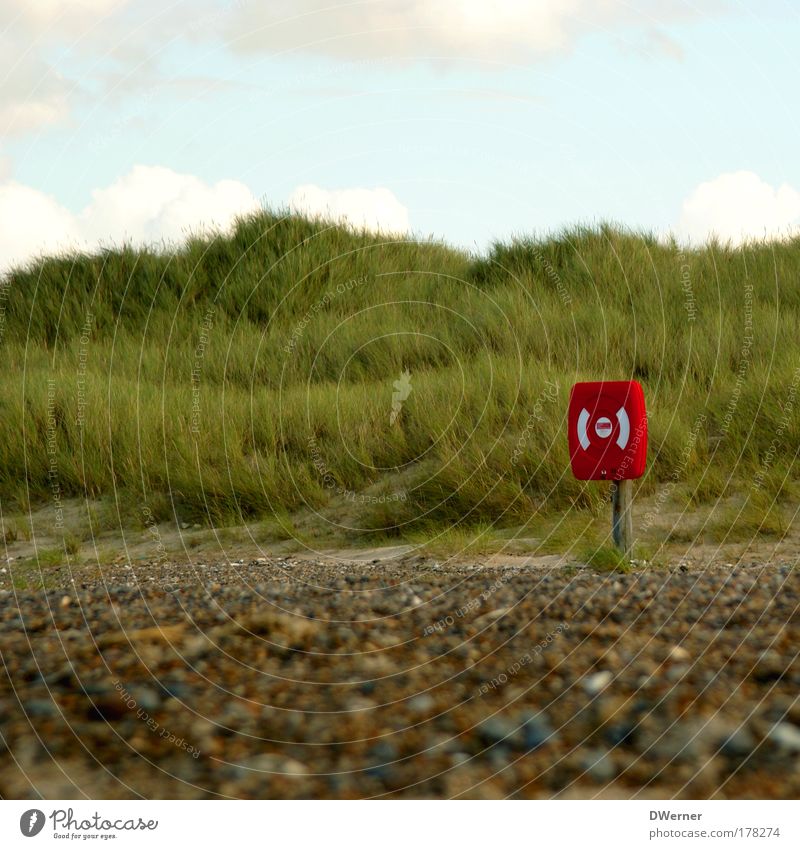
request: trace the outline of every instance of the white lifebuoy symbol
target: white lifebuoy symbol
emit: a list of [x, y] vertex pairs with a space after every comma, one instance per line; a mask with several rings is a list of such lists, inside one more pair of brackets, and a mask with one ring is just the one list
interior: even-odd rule
[[616, 441], [620, 449], [624, 449], [628, 443], [630, 432], [630, 427], [628, 415], [624, 407], [620, 407], [616, 414], [619, 425], [620, 432]]
[[[625, 449], [630, 436], [630, 427], [629, 418], [624, 407], [620, 407], [616, 414], [619, 427], [619, 432], [616, 442], [620, 449]], [[584, 407], [579, 414], [577, 425], [577, 433], [579, 442], [584, 452], [589, 450], [591, 443], [586, 430], [590, 419], [590, 412]], [[597, 436], [604, 439], [611, 435], [613, 428], [611, 420], [606, 417], [602, 417], [597, 420], [594, 430]]]
[[588, 451], [590, 444], [587, 434], [587, 426], [590, 416], [588, 411], [584, 407], [580, 412], [577, 424], [577, 430], [579, 442], [584, 451]]

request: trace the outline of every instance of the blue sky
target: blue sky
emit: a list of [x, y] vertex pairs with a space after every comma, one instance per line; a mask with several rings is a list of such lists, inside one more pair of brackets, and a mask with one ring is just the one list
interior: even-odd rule
[[699, 242], [712, 233], [732, 239], [792, 235], [800, 222], [800, 164], [796, 110], [800, 8], [789, 3], [633, 2], [562, 0], [476, 2], [472, 0], [386, 0], [341, 4], [195, 0], [166, 6], [146, 0], [39, 0], [34, 13], [28, 0], [0, 0], [0, 268], [42, 250], [120, 240], [171, 240], [207, 224], [227, 225], [233, 216], [257, 203], [298, 208], [384, 229], [436, 236], [482, 251], [491, 239], [606, 219]]

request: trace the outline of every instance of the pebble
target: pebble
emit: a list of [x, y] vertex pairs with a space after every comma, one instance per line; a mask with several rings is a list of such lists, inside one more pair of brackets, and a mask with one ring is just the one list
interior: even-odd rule
[[545, 714], [536, 713], [538, 714], [524, 716], [523, 720], [519, 733], [521, 736], [522, 748], [527, 751], [533, 751], [551, 742], [555, 741], [557, 736]]
[[593, 780], [600, 783], [607, 783], [615, 778], [617, 771], [611, 756], [605, 749], [590, 749], [581, 755], [580, 763], [581, 769], [588, 773]]
[[130, 696], [134, 699], [138, 707], [148, 712], [155, 711], [162, 705], [162, 699], [159, 693], [151, 687], [147, 686], [134, 686], [126, 688]]
[[585, 691], [590, 697], [596, 696], [608, 686], [613, 678], [613, 673], [607, 670], [603, 670], [589, 675], [583, 679], [582, 684]]
[[410, 699], [408, 703], [408, 707], [411, 712], [415, 714], [422, 714], [427, 713], [435, 708], [436, 703], [433, 697], [427, 693], [422, 693]]
[[25, 702], [23, 706], [24, 711], [29, 717], [33, 718], [52, 717], [57, 716], [59, 712], [57, 707], [52, 700], [44, 699], [33, 699]]
[[758, 681], [764, 683], [780, 680], [786, 673], [789, 663], [788, 659], [783, 658], [778, 652], [773, 649], [763, 651], [759, 656], [752, 673], [753, 677]]
[[367, 760], [369, 765], [366, 771], [367, 775], [385, 781], [390, 779], [395, 769], [395, 762], [398, 757], [398, 752], [395, 746], [387, 741], [380, 741], [369, 749], [367, 753]]
[[720, 750], [723, 755], [733, 758], [739, 758], [748, 756], [753, 752], [757, 745], [756, 739], [751, 731], [746, 727], [740, 727], [731, 732], [729, 735], [722, 740]]
[[487, 745], [493, 745], [499, 743], [503, 743], [510, 745], [517, 732], [517, 726], [512, 722], [499, 717], [491, 717], [480, 724], [478, 728], [478, 734], [480, 741]]
[[626, 747], [635, 745], [638, 731], [638, 724], [634, 721], [620, 721], [609, 724], [604, 727], [603, 736], [607, 743], [614, 747]]
[[671, 646], [668, 656], [669, 660], [680, 663], [685, 663], [690, 659], [691, 655], [686, 649], [679, 645]]
[[268, 753], [249, 758], [239, 763], [231, 765], [228, 771], [239, 775], [252, 772], [273, 773], [278, 775], [295, 776], [307, 775], [308, 769], [298, 761], [291, 758], [275, 754]]
[[479, 628], [484, 628], [500, 620], [511, 612], [511, 608], [505, 607], [493, 610], [480, 616], [474, 620], [474, 625]]
[[779, 722], [772, 726], [768, 733], [768, 738], [776, 747], [779, 751], [792, 754], [800, 751], [800, 728], [788, 722]]

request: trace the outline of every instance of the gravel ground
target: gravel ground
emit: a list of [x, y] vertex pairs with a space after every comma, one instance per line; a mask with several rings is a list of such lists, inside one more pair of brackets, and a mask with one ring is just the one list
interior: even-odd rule
[[790, 564], [686, 565], [609, 575], [547, 561], [532, 565], [445, 564], [408, 557], [367, 563], [288, 559], [216, 564], [155, 563], [61, 572], [60, 587], [43, 592], [0, 590], [0, 795], [6, 798], [159, 798], [564, 797], [797, 798], [800, 794], [800, 572]]

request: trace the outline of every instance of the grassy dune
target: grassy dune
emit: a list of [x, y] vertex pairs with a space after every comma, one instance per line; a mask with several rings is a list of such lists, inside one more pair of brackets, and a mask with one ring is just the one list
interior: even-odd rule
[[[782, 533], [798, 494], [796, 455], [800, 441], [800, 356], [800, 242], [689, 250], [607, 227], [574, 230], [545, 240], [515, 239], [477, 257], [436, 242], [396, 240], [266, 212], [241, 222], [232, 237], [194, 238], [177, 251], [121, 250], [43, 260], [7, 275], [0, 289], [0, 342], [5, 366], [0, 377], [0, 500], [4, 514], [67, 498], [113, 499], [124, 521], [143, 523], [171, 518], [216, 525], [266, 517], [277, 535], [292, 533], [293, 517], [314, 511], [320, 524], [358, 535], [410, 535], [453, 527], [510, 527], [595, 508], [604, 488], [574, 481], [568, 470], [565, 419], [569, 388], [576, 379], [637, 378], [644, 386], [650, 414], [650, 460], [638, 494], [656, 511], [712, 504], [718, 520], [751, 533]], [[392, 400], [403, 371], [410, 375], [405, 398]]]

